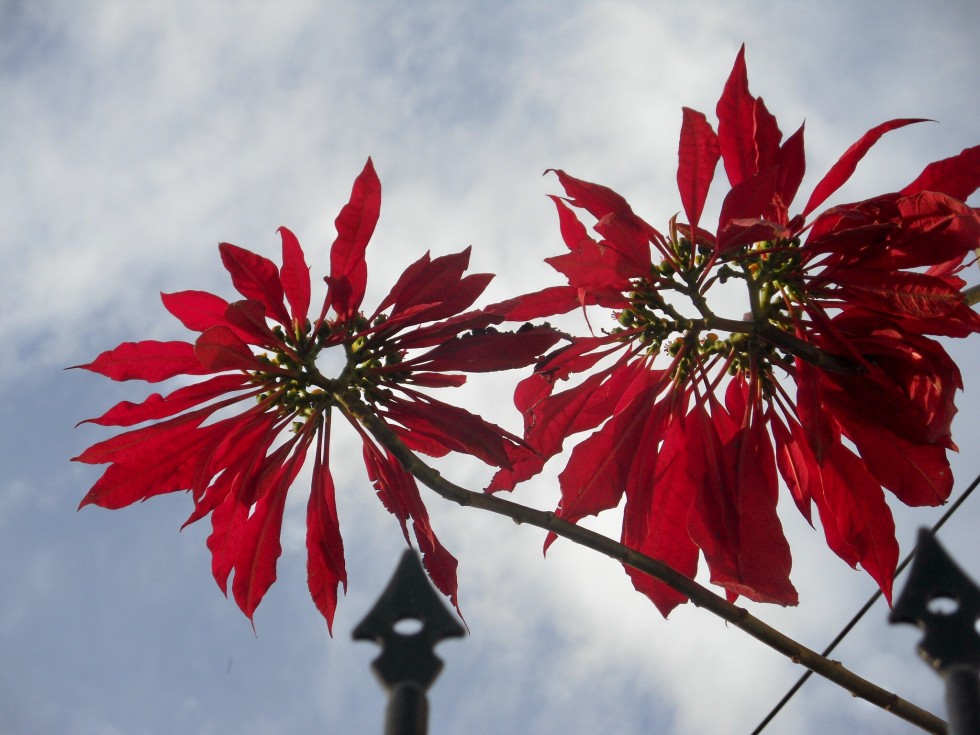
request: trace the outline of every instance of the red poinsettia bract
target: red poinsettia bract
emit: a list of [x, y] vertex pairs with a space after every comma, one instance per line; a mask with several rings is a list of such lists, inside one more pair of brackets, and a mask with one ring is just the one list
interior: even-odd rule
[[[460, 373], [493, 371], [529, 365], [555, 344], [558, 335], [546, 327], [524, 327], [512, 333], [494, 330], [503, 317], [469, 309], [493, 277], [487, 274], [465, 274], [470, 250], [433, 259], [427, 254], [406, 269], [389, 293], [369, 316], [360, 311], [367, 275], [365, 252], [379, 216], [382, 189], [370, 159], [353, 186], [351, 198], [336, 220], [338, 235], [331, 248], [327, 295], [319, 314], [310, 319], [311, 281], [303, 250], [293, 233], [281, 227], [282, 265], [226, 242], [219, 247], [221, 259], [242, 299], [230, 303], [211, 293], [188, 291], [161, 295], [166, 308], [198, 336], [194, 343], [146, 341], [123, 344], [81, 367], [115, 379], [156, 382], [182, 375], [211, 377], [163, 396], [154, 393], [139, 404], [123, 401], [90, 423], [124, 427], [155, 421], [96, 444], [74, 459], [81, 462], [110, 465], [81, 502], [115, 509], [164, 493], [190, 490], [195, 504], [187, 524], [210, 514], [213, 530], [207, 542], [217, 583], [226, 594], [229, 576], [235, 601], [250, 619], [275, 577], [286, 494], [310, 453], [313, 457], [312, 484], [307, 513], [308, 582], [313, 599], [330, 626], [340, 584], [346, 585], [345, 561], [329, 464], [330, 430], [335, 408], [361, 436], [367, 474], [384, 506], [397, 517], [408, 541], [409, 522], [433, 582], [456, 603], [456, 561], [434, 535], [414, 478], [356, 421], [351, 407], [369, 408], [412, 449], [436, 456], [462, 451], [503, 469], [525, 451], [517, 438], [475, 415], [432, 398], [419, 389], [460, 386], [467, 378]], [[344, 352], [345, 364], [339, 376], [323, 376], [316, 358], [330, 348]]]
[[[964, 303], [959, 272], [980, 240], [980, 216], [963, 202], [980, 184], [980, 146], [930, 165], [903, 190], [813, 213], [848, 179], [860, 159], [883, 134], [918, 120], [887, 121], [862, 136], [822, 178], [797, 216], [789, 212], [805, 171], [803, 127], [785, 139], [762, 100], [749, 94], [743, 48], [717, 105], [718, 132], [699, 111], [683, 109], [677, 180], [687, 223], [672, 220], [665, 235], [636, 215], [626, 200], [608, 188], [556, 172], [567, 197], [554, 199], [567, 252], [547, 260], [568, 282], [492, 307], [514, 319], [536, 318], [596, 305], [613, 310], [614, 327], [575, 341], [544, 360], [518, 388], [514, 400], [525, 416], [527, 442], [540, 452], [497, 473], [490, 490], [508, 489], [531, 476], [575, 433], [592, 432], [574, 448], [560, 478], [559, 516], [573, 522], [625, 503], [621, 541], [693, 577], [703, 553], [713, 581], [734, 597], [794, 605], [798, 596], [790, 580], [791, 556], [776, 510], [780, 475], [806, 519], [815, 505], [829, 546], [851, 566], [861, 565], [889, 596], [899, 549], [883, 487], [909, 506], [944, 503], [952, 483], [946, 451], [955, 448], [950, 435], [954, 392], [963, 385], [956, 366], [932, 334], [959, 338], [980, 330], [980, 317]], [[722, 161], [730, 184], [714, 233], [698, 226], [718, 160]], [[745, 286], [745, 317], [722, 317], [707, 302], [710, 289], [726, 283]], [[685, 598], [656, 580], [628, 568], [633, 583], [666, 614]], [[596, 220], [594, 240], [574, 210], [586, 210]], [[580, 382], [559, 392], [558, 384], [575, 376]]]

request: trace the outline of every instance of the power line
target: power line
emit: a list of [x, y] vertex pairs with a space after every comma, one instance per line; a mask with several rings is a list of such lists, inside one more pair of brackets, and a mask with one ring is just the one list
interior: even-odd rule
[[[844, 627], [820, 655], [827, 657], [854, 627], [882, 595], [879, 588], [868, 600]], [[789, 701], [814, 672], [807, 670], [790, 689], [753, 731], [751, 735], [759, 735], [768, 724]], [[949, 508], [931, 529], [934, 534], [938, 531], [969, 496], [980, 483], [980, 475], [978, 475], [962, 494]], [[914, 547], [896, 569], [896, 578], [908, 566], [915, 554], [916, 549]]]

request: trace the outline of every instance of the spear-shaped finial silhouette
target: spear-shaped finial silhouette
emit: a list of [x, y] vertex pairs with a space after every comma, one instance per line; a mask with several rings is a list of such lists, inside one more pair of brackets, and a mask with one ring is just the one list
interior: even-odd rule
[[980, 617], [980, 589], [954, 562], [927, 529], [921, 529], [917, 549], [906, 586], [896, 601], [889, 622], [915, 624], [926, 633], [918, 645], [919, 653], [945, 680], [950, 735], [980, 735], [980, 633], [977, 628]]
[[[465, 636], [465, 629], [447, 609], [428, 580], [415, 551], [406, 550], [392, 578], [378, 600], [366, 616], [355, 628], [352, 635], [355, 640], [371, 640], [382, 646], [381, 654], [372, 662], [372, 669], [389, 693], [384, 735], [424, 735], [427, 731], [428, 707], [426, 692], [441, 671], [444, 663], [434, 654], [434, 646], [443, 639]], [[405, 630], [406, 621], [413, 621], [418, 630]]]

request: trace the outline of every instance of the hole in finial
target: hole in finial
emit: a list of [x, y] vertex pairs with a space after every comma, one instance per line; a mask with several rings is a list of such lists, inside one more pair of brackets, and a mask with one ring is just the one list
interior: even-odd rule
[[945, 616], [954, 614], [959, 609], [959, 602], [954, 598], [947, 595], [938, 595], [929, 600], [927, 607], [928, 611], [935, 615], [941, 615]]
[[399, 635], [406, 636], [410, 636], [420, 632], [424, 626], [423, 620], [413, 617], [405, 617], [396, 621], [393, 627], [394, 631]]

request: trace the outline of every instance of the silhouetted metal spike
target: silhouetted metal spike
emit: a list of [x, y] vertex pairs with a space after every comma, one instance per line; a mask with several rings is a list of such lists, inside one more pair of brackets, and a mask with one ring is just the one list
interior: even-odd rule
[[[447, 638], [465, 636], [465, 629], [448, 610], [428, 580], [416, 553], [409, 549], [404, 554], [392, 578], [376, 603], [352, 633], [354, 640], [371, 640], [382, 646], [381, 654], [372, 662], [372, 669], [390, 695], [385, 728], [386, 735], [424, 735], [427, 727], [427, 705], [425, 694], [440, 672], [444, 663], [434, 654], [434, 645]], [[396, 626], [403, 621], [416, 621], [419, 629], [413, 632], [400, 632]]]
[[[958, 663], [980, 668], [980, 635], [975, 628], [980, 612], [980, 589], [953, 561], [928, 530], [922, 529], [919, 534], [918, 545], [906, 586], [895, 602], [890, 618], [891, 623], [911, 623], [921, 628], [926, 633], [918, 647], [920, 654], [936, 669], [940, 670]], [[944, 605], [943, 600], [949, 611], [940, 610]]]
[[919, 534], [917, 549], [906, 586], [896, 601], [889, 618], [891, 623], [912, 623], [924, 631], [924, 636], [918, 645], [919, 654], [944, 677], [945, 683], [950, 735], [978, 735], [980, 731], [980, 633], [976, 627], [980, 618], [980, 589], [953, 561], [928, 530], [922, 529]]

